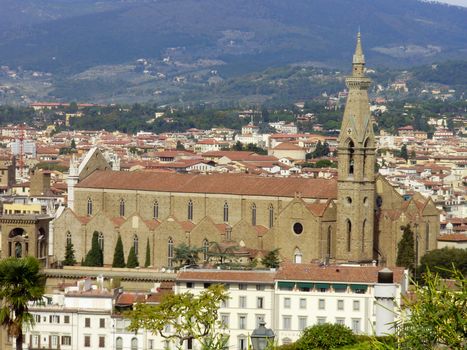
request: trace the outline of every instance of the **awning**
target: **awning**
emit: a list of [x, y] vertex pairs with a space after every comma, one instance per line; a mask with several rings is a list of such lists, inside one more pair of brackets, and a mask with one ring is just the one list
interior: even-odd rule
[[313, 289], [313, 283], [307, 282], [298, 282], [297, 285], [298, 288], [301, 289]]
[[330, 288], [330, 284], [328, 283], [316, 283], [316, 288], [319, 289], [328, 289]]
[[333, 289], [337, 291], [344, 291], [346, 290], [348, 285], [346, 284], [332, 284]]
[[282, 281], [278, 282], [278, 287], [281, 289], [288, 289], [292, 290], [294, 288], [295, 284], [295, 282], [289, 282]]
[[350, 286], [352, 290], [352, 291], [356, 292], [358, 291], [362, 291], [366, 292], [368, 288], [368, 285], [356, 284], [351, 284]]

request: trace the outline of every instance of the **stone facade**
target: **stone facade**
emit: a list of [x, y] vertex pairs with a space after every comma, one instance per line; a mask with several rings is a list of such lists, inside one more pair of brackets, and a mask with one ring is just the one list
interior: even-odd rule
[[417, 194], [405, 199], [381, 176], [375, 174], [375, 144], [367, 92], [370, 82], [363, 72], [365, 63], [359, 35], [353, 62], [352, 74], [346, 81], [349, 91], [338, 147], [338, 179], [272, 178], [230, 174], [186, 175], [136, 172], [132, 173], [105, 171], [101, 161], [87, 164], [87, 175], [73, 188], [74, 208], [65, 210], [54, 222], [54, 240], [55, 262], [63, 260], [66, 240], [71, 239], [75, 248], [77, 261], [81, 260], [90, 248], [93, 231], [101, 233], [101, 242], [104, 253], [104, 264], [111, 265], [116, 241], [121, 234], [126, 256], [132, 244], [137, 249], [140, 264], [144, 263], [145, 252], [148, 239], [151, 251], [151, 262], [154, 267], [170, 266], [174, 247], [182, 243], [202, 248], [208, 242], [233, 242], [252, 251], [279, 249], [283, 260], [297, 263], [314, 261], [367, 262], [375, 260], [393, 267], [397, 254], [397, 245], [401, 236], [401, 226], [411, 223], [416, 234], [418, 260], [427, 251], [436, 248], [436, 237], [439, 232], [439, 213], [432, 201]]

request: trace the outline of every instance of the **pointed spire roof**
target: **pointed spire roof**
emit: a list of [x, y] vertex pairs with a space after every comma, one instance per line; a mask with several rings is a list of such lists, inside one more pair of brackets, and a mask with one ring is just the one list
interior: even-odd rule
[[355, 52], [353, 56], [353, 64], [364, 64], [365, 62], [364, 56], [362, 48], [361, 39], [361, 35], [360, 30], [357, 35], [357, 42]]

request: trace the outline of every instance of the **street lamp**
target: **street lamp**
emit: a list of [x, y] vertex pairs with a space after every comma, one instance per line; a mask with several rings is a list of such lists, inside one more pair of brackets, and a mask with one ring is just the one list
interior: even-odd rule
[[266, 323], [263, 321], [261, 321], [258, 328], [254, 329], [251, 335], [251, 339], [252, 345], [254, 350], [265, 350], [269, 344], [273, 343], [275, 336], [274, 332], [270, 329], [265, 327]]

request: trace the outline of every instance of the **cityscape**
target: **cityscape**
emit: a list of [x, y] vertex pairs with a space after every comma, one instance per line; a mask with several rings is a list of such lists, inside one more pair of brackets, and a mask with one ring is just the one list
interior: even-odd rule
[[[180, 16], [155, 57], [125, 49], [117, 56], [106, 41], [99, 63], [86, 56], [80, 63], [68, 61], [55, 48], [54, 67], [40, 55], [27, 61], [20, 46], [1, 25], [0, 47], [9, 49], [0, 62], [0, 349], [224, 350], [391, 349], [465, 349], [467, 282], [467, 63], [453, 47], [467, 49], [465, 22], [454, 20], [467, 14], [467, 5], [407, 1], [407, 10], [422, 18], [431, 18], [433, 11], [439, 11], [441, 21], [453, 20], [443, 47], [393, 38], [405, 44], [404, 56], [385, 46], [393, 26], [373, 31], [362, 23], [342, 45], [322, 45], [323, 55], [314, 57], [308, 47], [270, 62], [269, 47], [259, 38], [273, 11], [320, 11], [299, 1], [285, 10], [277, 3], [239, 3], [239, 11], [251, 11], [235, 30], [223, 31], [214, 48], [198, 41], [205, 24], [198, 24], [198, 11], [224, 12], [230, 5], [178, 0]], [[145, 22], [144, 11], [174, 11], [167, 1], [85, 3], [80, 8], [62, 1], [14, 5], [5, 0], [0, 6], [21, 9], [18, 25], [29, 23], [22, 40], [27, 47], [30, 28], [43, 28], [37, 40], [55, 23], [62, 39], [63, 21], [74, 23], [78, 17], [92, 29], [95, 15], [109, 23], [107, 36], [118, 34], [110, 13]], [[192, 34], [195, 50], [176, 29], [183, 23], [200, 31]], [[280, 42], [279, 28], [266, 27], [271, 46]], [[395, 9], [375, 6], [374, 16], [398, 16]], [[283, 19], [284, 39], [302, 25], [299, 17], [295, 30]], [[257, 32], [250, 28], [249, 16], [259, 23]], [[410, 29], [421, 39], [423, 30], [415, 25]], [[348, 7], [344, 0], [328, 5]], [[213, 32], [222, 25], [212, 22]]]

